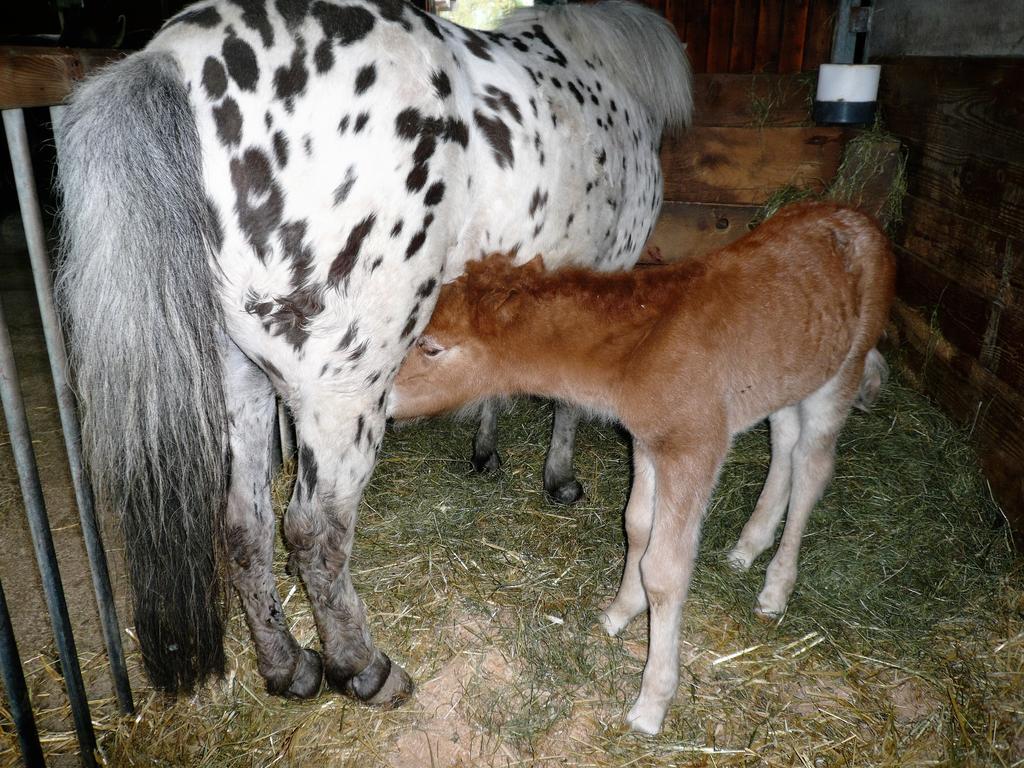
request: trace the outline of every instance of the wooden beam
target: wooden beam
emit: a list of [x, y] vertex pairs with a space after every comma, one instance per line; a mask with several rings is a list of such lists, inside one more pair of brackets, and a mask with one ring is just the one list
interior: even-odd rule
[[48, 106], [63, 103], [74, 82], [94, 70], [124, 55], [128, 52], [108, 49], [79, 49], [21, 46], [0, 46], [0, 109], [22, 108]]
[[788, 185], [822, 191], [833, 177], [839, 165], [843, 147], [849, 134], [840, 128], [776, 128], [766, 129], [697, 127], [676, 141], [666, 143], [661, 152], [661, 160], [665, 183], [665, 200], [677, 202], [709, 202], [751, 205], [762, 204], [775, 190]]
[[751, 74], [696, 74], [694, 78], [694, 124], [698, 126], [731, 127], [806, 126], [812, 125], [810, 115], [813, 79], [803, 75]]
[[760, 209], [756, 206], [744, 206], [692, 203], [665, 203], [645, 250], [655, 252], [660, 258], [652, 254], [642, 257], [642, 262], [647, 263], [671, 262], [698, 257], [729, 244], [748, 232], [750, 223]]

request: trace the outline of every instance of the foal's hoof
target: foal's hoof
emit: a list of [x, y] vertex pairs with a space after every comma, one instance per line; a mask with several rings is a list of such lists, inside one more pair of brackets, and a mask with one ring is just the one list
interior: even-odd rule
[[395, 708], [409, 699], [415, 688], [413, 681], [401, 666], [392, 663], [389, 656], [377, 650], [371, 663], [361, 672], [353, 676], [346, 676], [328, 668], [327, 675], [328, 685], [333, 689], [363, 703], [387, 709]]
[[775, 624], [781, 620], [785, 613], [785, 606], [780, 610], [774, 610], [758, 604], [755, 607], [753, 612], [755, 617], [760, 621], [766, 624]]
[[487, 454], [474, 454], [471, 459], [473, 469], [478, 473], [489, 473], [498, 471], [501, 466], [501, 460], [497, 451], [492, 451]]
[[292, 682], [284, 695], [289, 698], [302, 699], [313, 698], [319, 694], [323, 678], [323, 663], [319, 653], [310, 649], [302, 649], [293, 677]]
[[726, 555], [725, 560], [730, 569], [737, 573], [744, 573], [750, 569], [753, 559], [748, 553], [735, 548]]
[[545, 483], [545, 489], [547, 494], [552, 501], [562, 504], [571, 504], [580, 500], [584, 496], [584, 491], [580, 482], [574, 479], [555, 483]]

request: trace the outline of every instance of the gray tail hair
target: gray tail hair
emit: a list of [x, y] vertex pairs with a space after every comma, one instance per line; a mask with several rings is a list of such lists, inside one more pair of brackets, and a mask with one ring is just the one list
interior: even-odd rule
[[55, 290], [69, 338], [69, 350], [82, 412], [83, 445], [99, 502], [117, 513], [123, 529], [134, 602], [135, 624], [147, 672], [154, 686], [169, 692], [188, 691], [208, 676], [223, 674], [223, 591], [217, 544], [226, 490], [227, 465], [221, 343], [223, 322], [209, 259], [219, 228], [203, 191], [198, 130], [177, 62], [167, 53], [143, 52], [110, 66], [75, 89], [58, 130], [62, 252]]
[[859, 389], [853, 404], [858, 409], [867, 412], [875, 402], [888, 381], [890, 373], [889, 367], [881, 353], [876, 348], [872, 348], [866, 355], [864, 368]]
[[525, 30], [535, 23], [542, 23], [549, 28], [557, 28], [561, 35], [571, 42], [584, 58], [599, 58], [610, 73], [641, 102], [654, 122], [669, 133], [677, 133], [691, 124], [693, 108], [691, 69], [684, 49], [670, 23], [663, 17], [641, 5], [617, 0], [608, 0], [594, 5], [572, 4], [520, 9], [512, 12], [499, 27], [504, 33]]

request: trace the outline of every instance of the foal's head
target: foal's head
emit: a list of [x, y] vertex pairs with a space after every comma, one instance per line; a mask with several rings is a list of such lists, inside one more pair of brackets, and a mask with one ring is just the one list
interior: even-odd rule
[[498, 341], [502, 328], [514, 321], [522, 283], [543, 270], [543, 263], [539, 257], [522, 267], [514, 267], [507, 255], [492, 255], [480, 261], [469, 264], [465, 275], [442, 287], [434, 312], [427, 327], [408, 353], [397, 375], [389, 402], [389, 414], [398, 419], [431, 416], [454, 410], [472, 401], [500, 393], [495, 378], [501, 358], [512, 350], [504, 349], [511, 342], [506, 338]]

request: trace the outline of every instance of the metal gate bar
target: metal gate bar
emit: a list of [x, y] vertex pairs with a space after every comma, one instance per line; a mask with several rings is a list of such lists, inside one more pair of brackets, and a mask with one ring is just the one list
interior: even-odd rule
[[10, 336], [0, 300], [0, 396], [10, 438], [44, 592], [79, 744], [81, 763], [88, 768], [96, 767], [95, 752], [96, 744], [76, 650], [40, 483], [29, 429], [22, 400]]
[[0, 582], [0, 668], [18, 738], [24, 764], [30, 768], [45, 765], [38, 733], [24, 676], [2, 584]]
[[[23, 111], [19, 109], [3, 111], [3, 118], [32, 268], [61, 422], [81, 526], [90, 566], [90, 571], [117, 699], [122, 712], [131, 713], [134, 707], [122, 648], [120, 632], [107, 564], [97, 522], [91, 489], [84, 467], [81, 450], [81, 438], [74, 397], [67, 379], [67, 354], [53, 298], [50, 267], [28, 144]], [[56, 126], [62, 115], [62, 107], [51, 108], [51, 118]]]

